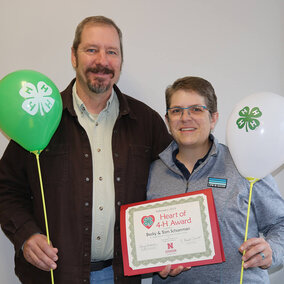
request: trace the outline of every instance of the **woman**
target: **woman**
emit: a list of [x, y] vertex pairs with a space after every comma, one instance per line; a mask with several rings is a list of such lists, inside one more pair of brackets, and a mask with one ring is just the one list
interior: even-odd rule
[[[243, 258], [245, 269], [243, 279], [243, 283], [269, 283], [269, 278], [266, 268], [282, 264], [284, 253], [284, 202], [273, 179], [270, 175], [254, 184], [248, 235], [248, 240], [243, 244], [250, 183], [238, 173], [228, 149], [225, 145], [219, 143], [211, 133], [218, 121], [217, 100], [213, 86], [207, 81], [198, 77], [185, 77], [175, 81], [173, 85], [168, 87], [166, 91], [166, 100], [167, 108], [166, 121], [174, 140], [159, 156], [161, 158], [152, 164], [148, 185], [147, 198], [152, 199], [189, 192], [212, 187], [226, 260], [224, 263], [194, 267], [188, 270], [182, 266], [172, 270], [170, 266], [166, 266], [162, 272], [153, 276], [153, 283], [225, 283], [240, 283], [241, 262]], [[223, 179], [226, 185], [219, 188], [211, 184], [209, 178]], [[259, 237], [261, 232], [264, 237]], [[242, 256], [244, 249], [246, 253]]]

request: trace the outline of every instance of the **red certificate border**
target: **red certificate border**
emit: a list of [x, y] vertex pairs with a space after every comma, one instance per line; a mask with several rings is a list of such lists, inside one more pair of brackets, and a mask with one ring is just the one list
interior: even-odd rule
[[125, 213], [128, 208], [139, 205], [178, 198], [200, 194], [206, 195], [207, 199], [209, 215], [211, 227], [214, 248], [215, 250], [215, 255], [212, 259], [199, 261], [195, 261], [176, 264], [172, 264], [172, 268], [175, 268], [182, 264], [184, 267], [205, 265], [209, 264], [218, 263], [225, 261], [225, 257], [222, 242], [216, 210], [213, 195], [211, 188], [207, 188], [202, 190], [176, 195], [140, 202], [123, 205], [121, 206], [120, 215], [121, 236], [122, 252], [123, 258], [124, 274], [128, 276], [148, 273], [160, 271], [166, 266], [157, 266], [149, 268], [137, 269], [132, 269], [129, 265], [128, 251], [127, 247], [126, 224], [126, 215]]

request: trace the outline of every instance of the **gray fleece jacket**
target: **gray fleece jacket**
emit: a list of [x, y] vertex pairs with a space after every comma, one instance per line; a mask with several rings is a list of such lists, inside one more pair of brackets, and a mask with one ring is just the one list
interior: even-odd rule
[[[205, 161], [196, 168], [187, 181], [173, 161], [172, 154], [174, 150], [179, 146], [173, 141], [168, 148], [159, 155], [160, 159], [153, 162], [150, 173], [147, 192], [147, 198], [152, 199], [189, 192], [207, 188], [212, 188], [222, 239], [226, 261], [222, 263], [196, 267], [193, 267], [189, 270], [175, 277], [169, 277], [165, 279], [160, 278], [156, 273], [153, 277], [153, 283], [176, 283], [205, 284], [209, 283], [236, 284], [240, 282], [241, 262], [241, 256], [238, 249], [244, 240], [250, 183], [240, 175], [234, 163], [227, 147], [214, 139], [213, 145]], [[272, 266], [277, 266], [283, 263], [284, 255], [284, 201], [273, 178], [269, 175], [263, 179], [256, 182], [253, 187], [251, 207], [248, 234], [248, 238], [260, 237], [260, 233], [271, 246], [273, 253], [273, 261]], [[269, 283], [268, 271], [260, 268], [251, 268], [244, 271], [243, 283], [253, 284], [254, 283]]]

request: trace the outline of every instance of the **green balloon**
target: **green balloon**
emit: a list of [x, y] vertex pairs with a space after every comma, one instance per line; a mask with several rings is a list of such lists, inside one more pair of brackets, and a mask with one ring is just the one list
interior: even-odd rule
[[46, 76], [38, 72], [31, 70], [21, 70], [10, 73], [0, 81], [0, 127], [8, 136], [27, 150], [32, 152], [37, 151], [42, 151], [48, 144], [59, 124], [62, 114], [62, 102], [60, 93], [55, 84]]

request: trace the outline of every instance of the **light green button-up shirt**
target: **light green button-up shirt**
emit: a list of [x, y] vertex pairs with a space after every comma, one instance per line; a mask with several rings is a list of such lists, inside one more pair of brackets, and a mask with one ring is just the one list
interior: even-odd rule
[[78, 117], [79, 122], [85, 130], [88, 136], [90, 143], [92, 155], [93, 173], [93, 208], [92, 231], [92, 242], [91, 261], [105, 260], [113, 257], [114, 234], [115, 212], [115, 208], [114, 204], [115, 198], [114, 183], [113, 178], [114, 174], [114, 170], [112, 154], [112, 136], [113, 128], [119, 112], [119, 102], [116, 93], [113, 91], [104, 109], [97, 115], [90, 114], [82, 101], [76, 93], [76, 82], [73, 87], [73, 103], [75, 111]]

